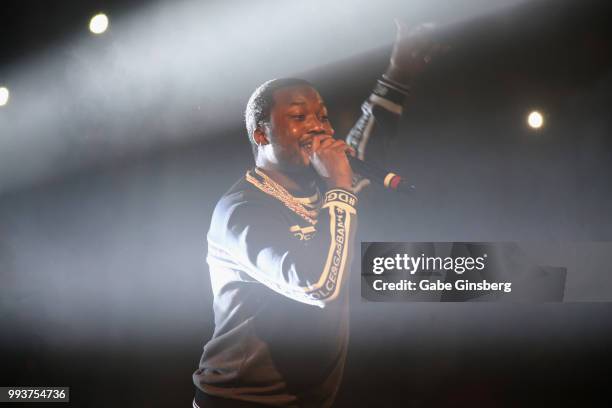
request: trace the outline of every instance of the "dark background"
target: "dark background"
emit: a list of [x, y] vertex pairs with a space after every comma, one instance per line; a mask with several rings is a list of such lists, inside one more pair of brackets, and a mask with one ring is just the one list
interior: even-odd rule
[[[61, 119], [64, 142], [52, 164], [30, 177], [6, 178], [37, 166], [39, 161], [5, 156], [15, 167], [4, 167], [0, 192], [0, 385], [71, 386], [71, 406], [88, 407], [189, 406], [192, 395], [191, 373], [196, 369], [202, 346], [213, 332], [212, 301], [205, 260], [205, 234], [216, 199], [253, 164], [240, 114], [253, 88], [276, 73], [263, 71], [261, 77], [244, 80], [223, 108], [232, 119], [210, 129], [213, 118], [197, 115], [218, 103], [197, 87], [170, 112], [165, 104], [144, 104], [126, 119], [69, 104]], [[414, 197], [397, 197], [372, 187], [359, 218], [362, 241], [611, 241], [612, 231], [610, 175], [612, 166], [610, 6], [604, 1], [530, 1], [455, 24], [445, 35], [453, 49], [431, 67], [406, 104], [399, 137], [387, 141], [386, 165], [409, 177], [419, 190]], [[358, 273], [351, 278], [352, 328], [347, 370], [336, 406], [586, 406], [601, 398], [608, 400], [612, 307], [607, 303], [523, 304], [373, 304], [360, 301]], [[50, 54], [73, 36], [85, 36], [82, 23], [98, 10], [119, 15], [156, 3], [140, 1], [75, 2], [3, 1], [0, 16], [0, 83], [6, 83], [39, 55]], [[295, 73], [315, 83], [326, 98], [338, 136], [346, 133], [359, 114], [359, 106], [386, 65], [390, 45]], [[13, 88], [9, 106], [0, 109], [0, 146], [23, 135], [13, 120], [29, 101]], [[112, 137], [123, 132], [155, 137], [156, 143], [124, 148]], [[524, 125], [527, 112], [538, 108], [545, 114], [546, 126], [537, 132]], [[62, 71], [41, 69], [42, 81], [55, 81]], [[410, 16], [410, 8], [395, 4], [389, 15]], [[363, 30], [369, 30], [368, 21], [352, 21]], [[40, 129], [43, 139], [60, 131]], [[173, 138], [160, 140], [170, 126]], [[432, 13], [408, 19], [435, 18]]]

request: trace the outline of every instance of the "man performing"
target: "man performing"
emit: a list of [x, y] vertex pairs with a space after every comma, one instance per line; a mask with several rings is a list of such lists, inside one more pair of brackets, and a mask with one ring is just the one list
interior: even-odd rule
[[339, 387], [347, 352], [349, 315], [347, 282], [351, 260], [357, 248], [354, 242], [358, 210], [357, 185], [346, 154], [352, 154], [362, 158], [368, 141], [373, 135], [396, 127], [410, 83], [424, 68], [439, 48], [431, 42], [431, 26], [423, 25], [409, 32], [400, 24], [388, 68], [363, 106], [363, 114], [345, 141], [335, 139], [324, 102], [313, 86], [304, 80], [287, 78], [268, 81], [255, 90], [247, 105], [245, 119], [256, 165], [221, 198], [214, 211], [208, 235], [208, 261], [214, 298], [215, 329], [212, 338], [206, 345], [198, 369], [193, 376], [196, 387], [195, 407], [239, 407], [260, 406], [331, 407]]

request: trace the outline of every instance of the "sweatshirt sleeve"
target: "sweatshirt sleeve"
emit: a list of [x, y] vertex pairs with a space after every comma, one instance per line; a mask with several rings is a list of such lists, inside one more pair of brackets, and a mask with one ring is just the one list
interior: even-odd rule
[[[378, 152], [374, 156], [383, 156], [383, 146], [385, 139], [393, 138], [398, 132], [399, 121], [402, 113], [404, 103], [409, 91], [405, 86], [393, 82], [383, 77], [377, 81], [373, 91], [366, 101], [361, 106], [362, 114], [347, 136], [346, 142], [356, 150], [358, 159], [365, 159], [366, 147], [370, 144], [370, 149]], [[383, 157], [375, 157], [375, 159], [383, 160]]]
[[209, 248], [208, 263], [221, 262], [230, 263], [234, 265], [226, 265], [242, 270], [252, 278], [273, 290], [296, 301], [321, 307], [337, 298], [345, 280], [352, 255], [357, 217], [356, 205], [358, 200], [353, 194], [342, 189], [333, 189], [326, 192], [323, 206], [319, 214], [314, 236], [308, 240], [300, 240], [292, 235], [289, 224], [279, 211], [278, 206], [262, 202], [242, 201], [234, 202], [215, 212], [208, 236]]

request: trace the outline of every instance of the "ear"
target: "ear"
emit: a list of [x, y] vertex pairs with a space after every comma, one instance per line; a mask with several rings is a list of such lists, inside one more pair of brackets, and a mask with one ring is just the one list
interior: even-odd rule
[[265, 145], [269, 144], [269, 141], [264, 130], [261, 125], [258, 125], [255, 130], [253, 136], [254, 140], [257, 145]]

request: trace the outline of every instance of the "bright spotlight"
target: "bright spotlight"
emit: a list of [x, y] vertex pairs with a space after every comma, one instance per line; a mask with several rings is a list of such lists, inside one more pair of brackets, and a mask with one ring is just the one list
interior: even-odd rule
[[531, 111], [533, 112], [530, 112], [527, 118], [527, 122], [530, 127], [534, 129], [538, 129], [542, 127], [544, 123], [544, 119], [542, 114], [540, 112], [536, 111]]
[[10, 93], [7, 87], [0, 87], [0, 107], [7, 105], [9, 99]]
[[105, 14], [101, 13], [91, 18], [89, 25], [90, 31], [95, 34], [100, 34], [104, 33], [107, 29], [109, 24], [109, 19]]

